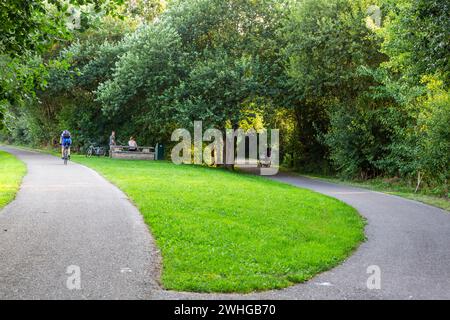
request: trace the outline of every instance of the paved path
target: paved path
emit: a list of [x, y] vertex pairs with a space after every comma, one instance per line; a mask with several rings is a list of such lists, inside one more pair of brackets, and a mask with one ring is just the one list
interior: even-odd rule
[[[3, 147], [27, 163], [29, 170], [16, 199], [0, 212], [0, 298], [88, 298], [187, 299], [391, 299], [450, 299], [450, 215], [446, 211], [395, 196], [283, 174], [273, 177], [273, 179], [314, 190], [342, 200], [356, 208], [368, 221], [366, 232], [368, 239], [346, 262], [330, 271], [321, 274], [306, 283], [293, 286], [289, 288], [245, 295], [233, 294], [201, 294], [164, 291], [157, 284], [160, 258], [149, 233], [139, 213], [120, 191], [91, 170], [71, 162], [68, 167], [63, 166], [61, 160], [51, 156]], [[70, 265], [81, 266], [82, 290], [68, 290], [66, 268]], [[368, 277], [367, 266], [377, 265], [381, 271], [381, 289], [369, 290], [366, 285]]]
[[[93, 171], [83, 166], [71, 163], [64, 167], [62, 160], [49, 155], [2, 147], [0, 148], [14, 154], [27, 164], [28, 170], [16, 199], [0, 212], [0, 299], [142, 299], [151, 297], [153, 292], [158, 286], [156, 280], [159, 274], [159, 257], [147, 228], [137, 209], [129, 202], [124, 194]], [[75, 275], [76, 269], [69, 269], [72, 273], [66, 274], [68, 266], [80, 267], [81, 279], [81, 290], [69, 290], [66, 285], [69, 275]]]

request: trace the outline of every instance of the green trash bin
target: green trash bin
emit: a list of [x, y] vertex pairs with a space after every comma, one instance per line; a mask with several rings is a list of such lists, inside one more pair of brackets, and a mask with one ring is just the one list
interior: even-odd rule
[[155, 150], [156, 148], [156, 160], [164, 160], [164, 145], [160, 143], [157, 143]]

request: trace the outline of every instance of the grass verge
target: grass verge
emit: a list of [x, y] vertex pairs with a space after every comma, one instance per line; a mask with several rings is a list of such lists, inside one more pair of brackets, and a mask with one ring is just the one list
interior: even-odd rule
[[19, 160], [14, 156], [4, 151], [0, 151], [0, 209], [1, 209], [12, 200], [13, 200], [20, 186], [21, 181], [26, 172], [26, 167], [24, 163]]
[[163, 260], [162, 282], [165, 288], [175, 290], [205, 292], [248, 292], [267, 289], [281, 288], [309, 279], [318, 273], [336, 266], [352, 252], [364, 238], [364, 221], [355, 209], [335, 199], [285, 184], [258, 177], [228, 172], [223, 170], [184, 165], [178, 166], [168, 162], [119, 160], [104, 158], [87, 158], [73, 155], [73, 160], [92, 168], [114, 183], [132, 199], [143, 215], [146, 222], [150, 227], [162, 254]]

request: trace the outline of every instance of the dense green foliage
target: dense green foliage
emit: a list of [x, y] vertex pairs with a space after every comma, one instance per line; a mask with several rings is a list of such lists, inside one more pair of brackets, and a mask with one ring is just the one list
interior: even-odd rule
[[0, 151], [0, 210], [13, 199], [15, 195], [19, 188], [22, 178], [26, 172], [26, 168], [25, 164], [12, 155], [3, 151]]
[[[4, 71], [0, 74], [2, 135], [10, 140], [34, 144], [54, 144], [60, 130], [67, 128], [74, 133], [76, 146], [82, 147], [89, 141], [106, 142], [109, 132], [115, 128], [122, 142], [134, 134], [140, 144], [169, 143], [172, 130], [179, 127], [191, 128], [193, 120], [204, 120], [204, 127], [280, 128], [281, 132], [281, 157], [284, 164], [306, 171], [335, 172], [350, 178], [398, 177], [419, 188], [426, 186], [441, 194], [447, 194], [450, 175], [450, 121], [449, 90], [450, 13], [448, 1], [428, 0], [198, 0], [145, 1], [128, 1], [105, 10], [97, 10], [83, 3], [81, 28], [70, 30], [55, 22], [48, 27], [42, 16], [65, 12], [61, 9], [37, 10], [33, 17], [43, 23], [32, 24], [44, 37], [20, 39], [4, 43], [0, 63]], [[4, 25], [13, 34], [28, 25]], [[18, 48], [28, 47], [26, 56], [17, 55]], [[55, 30], [61, 31], [63, 40], [54, 38]]]
[[163, 257], [162, 282], [165, 288], [186, 291], [219, 292], [243, 292], [286, 287], [293, 283], [305, 281], [317, 273], [338, 265], [364, 238], [364, 222], [353, 208], [337, 200], [306, 190], [251, 175], [244, 175], [221, 170], [184, 165], [178, 166], [168, 162], [151, 162], [79, 157], [73, 159], [96, 170], [125, 191], [137, 206], [149, 225]]

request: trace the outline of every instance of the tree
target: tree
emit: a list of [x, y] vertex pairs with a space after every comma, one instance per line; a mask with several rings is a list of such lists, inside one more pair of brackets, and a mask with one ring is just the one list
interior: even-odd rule
[[[106, 121], [101, 111], [101, 105], [94, 101], [94, 91], [100, 82], [106, 81], [111, 75], [110, 71], [119, 55], [126, 51], [125, 47], [121, 45], [121, 40], [125, 34], [134, 31], [133, 23], [129, 20], [108, 16], [99, 16], [93, 11], [92, 21], [87, 29], [77, 31], [71, 41], [67, 41], [51, 47], [40, 56], [34, 55], [35, 59], [27, 58], [16, 58], [22, 62], [14, 68], [8, 69], [11, 73], [0, 74], [0, 80], [5, 79], [5, 84], [9, 84], [8, 91], [12, 94], [8, 97], [9, 106], [4, 109], [6, 129], [10, 137], [25, 143], [30, 143], [38, 145], [45, 144], [51, 145], [62, 129], [69, 129], [77, 137], [75, 147], [101, 138], [105, 131], [110, 129], [113, 123]], [[22, 72], [36, 72], [31, 76], [27, 74], [22, 77]], [[20, 132], [27, 132], [26, 137]], [[31, 94], [24, 95], [27, 90]], [[28, 83], [28, 87], [23, 86]]]
[[128, 48], [127, 52], [121, 56], [114, 69], [111, 79], [101, 84], [97, 91], [97, 100], [103, 104], [103, 112], [110, 118], [114, 117], [129, 119], [134, 124], [132, 128], [139, 137], [146, 141], [152, 136], [157, 138], [166, 127], [165, 122], [169, 120], [163, 113], [163, 107], [170, 96], [170, 90], [179, 80], [179, 76], [182, 72], [179, 65], [181, 41], [177, 33], [170, 25], [156, 23], [148, 25], [144, 25], [133, 34], [124, 39], [125, 44]]
[[[93, 1], [85, 0], [77, 0], [61, 1], [57, 0], [35, 1], [10, 0], [0, 2], [0, 18], [2, 22], [0, 26], [0, 62], [8, 72], [3, 74], [0, 79], [0, 122], [4, 117], [4, 113], [10, 107], [25, 100], [29, 101], [30, 97], [34, 96], [35, 89], [41, 89], [46, 86], [46, 65], [51, 65], [52, 61], [47, 61], [40, 55], [54, 45], [62, 41], [66, 41], [71, 38], [72, 32], [68, 23], [71, 14], [69, 10], [70, 6], [92, 5], [92, 10], [96, 12], [113, 12], [117, 6], [123, 4], [123, 0], [97, 0]], [[41, 63], [35, 64], [33, 62], [40, 59]]]
[[450, 78], [450, 65], [448, 52], [450, 48], [450, 16], [448, 3], [444, 1], [403, 0], [401, 1], [385, 1], [387, 16], [385, 26], [380, 32], [384, 40], [381, 49], [390, 59], [379, 68], [381, 84], [378, 91], [391, 96], [398, 104], [404, 124], [395, 128], [393, 143], [387, 146], [389, 153], [384, 161], [380, 161], [380, 167], [388, 169], [389, 173], [416, 180], [416, 191], [423, 181], [430, 185], [440, 185], [435, 189], [448, 194], [448, 181], [450, 177], [449, 140], [450, 130], [448, 123], [448, 106]]
[[[285, 50], [287, 75], [285, 89], [283, 93], [286, 98], [285, 104], [294, 108], [297, 121], [297, 132], [301, 150], [300, 165], [304, 168], [311, 163], [323, 163], [323, 158], [327, 156], [327, 148], [324, 144], [323, 136], [329, 129], [330, 122], [329, 117], [343, 114], [339, 110], [333, 113], [334, 110], [343, 108], [350, 109], [357, 103], [358, 98], [374, 83], [372, 79], [360, 73], [360, 67], [365, 66], [371, 68], [376, 67], [386, 58], [379, 51], [379, 41], [373, 30], [367, 27], [367, 9], [373, 1], [327, 0], [301, 0], [293, 3], [290, 14], [283, 29], [283, 34], [287, 43]], [[332, 152], [342, 149], [336, 146], [337, 141], [333, 138], [333, 143], [327, 143], [331, 150], [331, 158], [335, 161], [338, 168], [345, 164], [339, 163], [342, 157], [334, 157]], [[352, 153], [358, 153], [361, 144], [354, 144]], [[337, 137], [335, 129], [330, 129], [329, 133]], [[331, 121], [331, 125], [337, 124], [337, 121]], [[342, 139], [349, 139], [343, 134]], [[356, 165], [357, 171], [361, 169]]]
[[244, 1], [192, 0], [190, 1], [177, 1], [160, 16], [158, 21], [149, 24], [138, 30], [129, 40], [134, 43], [127, 54], [122, 57], [116, 67], [114, 74], [114, 79], [102, 85], [98, 91], [99, 99], [105, 106], [105, 112], [123, 114], [139, 114], [139, 123], [145, 128], [162, 128], [178, 126], [190, 127], [193, 120], [204, 120], [208, 126], [223, 128], [228, 124], [234, 128], [243, 117], [242, 110], [247, 101], [260, 94], [265, 94], [258, 85], [257, 79], [261, 74], [261, 66], [269, 60], [264, 48], [265, 41], [262, 35], [274, 32], [275, 17], [271, 14], [277, 10], [270, 8], [276, 1]]

